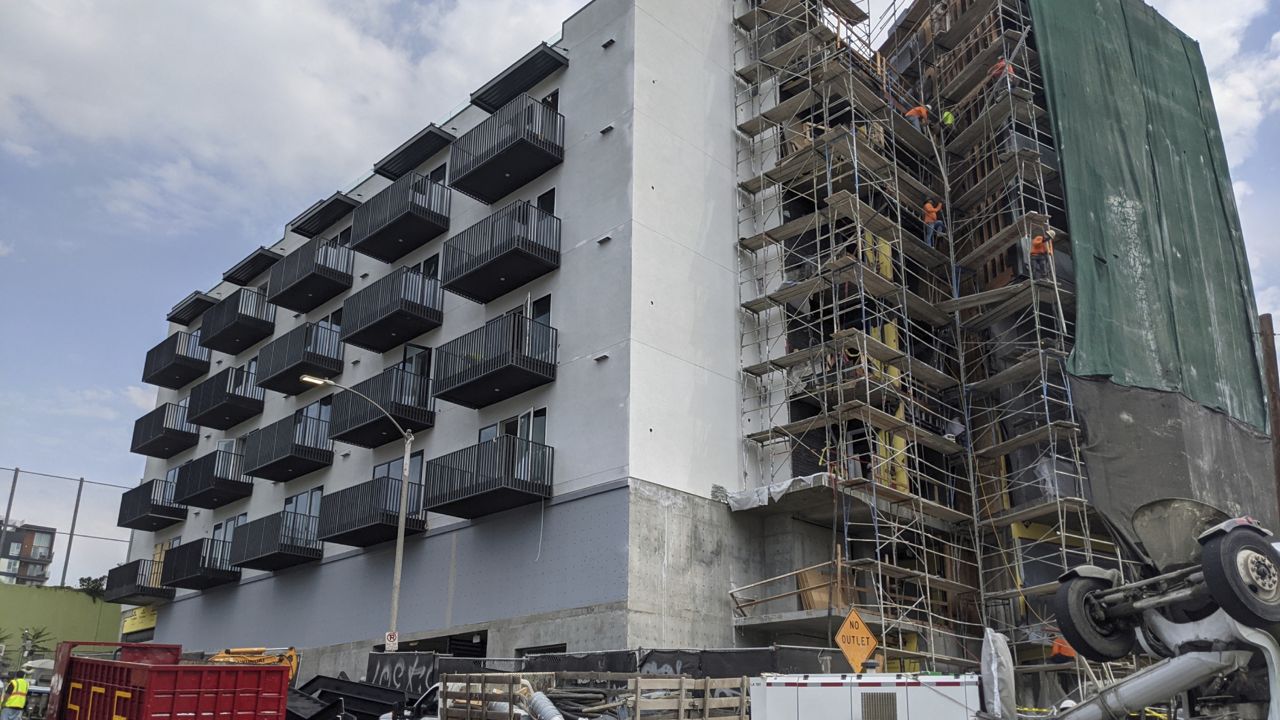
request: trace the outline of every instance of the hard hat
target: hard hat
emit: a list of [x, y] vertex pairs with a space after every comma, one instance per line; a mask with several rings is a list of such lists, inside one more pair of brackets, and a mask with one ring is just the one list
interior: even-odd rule
[[1050, 239], [1056, 238], [1056, 231], [1051, 228], [1046, 231], [1046, 236]]

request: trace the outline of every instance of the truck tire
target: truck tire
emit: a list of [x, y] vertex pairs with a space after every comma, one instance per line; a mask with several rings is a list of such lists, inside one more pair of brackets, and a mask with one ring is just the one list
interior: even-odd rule
[[1265, 628], [1280, 622], [1280, 555], [1264, 535], [1246, 528], [1238, 528], [1212, 538], [1205, 542], [1202, 551], [1202, 566], [1210, 593], [1219, 606], [1233, 619], [1247, 626], [1258, 628]]
[[1132, 654], [1136, 639], [1136, 632], [1133, 626], [1125, 626], [1112, 621], [1098, 620], [1092, 611], [1089, 595], [1111, 588], [1107, 581], [1098, 578], [1082, 577], [1072, 577], [1060, 585], [1054, 598], [1053, 606], [1060, 631], [1071, 647], [1087, 659], [1097, 662], [1106, 662], [1118, 660]]

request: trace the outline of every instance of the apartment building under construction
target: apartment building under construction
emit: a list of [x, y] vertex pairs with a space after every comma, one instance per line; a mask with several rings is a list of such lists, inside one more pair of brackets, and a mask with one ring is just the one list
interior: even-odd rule
[[[557, 649], [826, 645], [851, 607], [875, 630], [888, 668], [946, 670], [973, 667], [984, 626], [1009, 634], [1022, 670], [1042, 677], [1114, 671], [1056, 658], [1048, 599], [1062, 570], [1082, 562], [1127, 569], [1127, 513], [1155, 496], [1189, 496], [1272, 520], [1277, 498], [1248, 268], [1203, 63], [1194, 44], [1138, 0], [1065, 3], [1048, 0], [594, 0], [565, 22], [563, 32], [478, 89], [465, 111], [423, 130], [376, 164], [369, 178], [303, 212], [271, 247], [258, 250], [170, 313], [174, 334], [154, 350], [161, 406], [134, 434], [150, 478], [121, 509], [121, 523], [140, 531], [109, 596], [158, 605], [157, 639], [197, 647], [267, 644], [305, 647], [313, 669], [350, 671], [384, 628], [399, 443], [353, 395], [325, 396], [293, 376], [316, 372], [391, 397], [418, 433], [412, 538], [406, 550], [402, 645], [502, 655]], [[206, 408], [207, 385], [241, 399]], [[225, 315], [245, 327], [239, 342], [227, 342]]]

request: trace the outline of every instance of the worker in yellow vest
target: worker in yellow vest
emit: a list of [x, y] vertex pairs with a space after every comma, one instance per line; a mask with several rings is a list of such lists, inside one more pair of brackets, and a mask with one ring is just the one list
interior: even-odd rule
[[11, 678], [4, 691], [3, 698], [0, 702], [0, 720], [22, 720], [27, 703], [29, 684], [22, 672], [18, 671], [12, 674]]

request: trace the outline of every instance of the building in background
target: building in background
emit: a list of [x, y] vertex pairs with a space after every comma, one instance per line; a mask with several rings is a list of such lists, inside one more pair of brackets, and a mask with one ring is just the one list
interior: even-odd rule
[[[65, 640], [98, 641], [117, 641], [120, 636], [121, 609], [119, 605], [105, 602], [81, 590], [63, 587], [28, 587], [0, 584], [0, 629], [5, 635], [0, 641], [4, 648], [0, 663], [1, 668], [16, 669], [28, 660], [52, 658], [58, 643]], [[24, 629], [34, 641], [27, 657], [23, 657]]]
[[0, 552], [0, 583], [26, 585], [45, 585], [49, 578], [49, 569], [53, 559], [53, 544], [57, 533], [56, 528], [18, 523], [6, 527]]
[[[539, 648], [722, 647], [773, 644], [826, 645], [850, 607], [878, 634], [886, 668], [949, 670], [973, 665], [984, 624], [1009, 633], [1024, 668], [1044, 667], [1057, 634], [1045, 602], [1059, 572], [1081, 562], [1126, 568], [1119, 545], [1129, 510], [1154, 495], [1188, 495], [1274, 521], [1276, 504], [1249, 277], [1217, 126], [1195, 45], [1137, 0], [1112, 2], [1105, 21], [1071, 3], [1024, 0], [942, 2], [594, 0], [566, 21], [560, 38], [539, 46], [476, 91], [464, 111], [405, 140], [355, 186], [323, 199], [289, 222], [281, 240], [255, 250], [169, 311], [169, 336], [147, 353], [142, 379], [161, 388], [158, 407], [135, 423], [132, 450], [148, 457], [146, 480], [121, 500], [119, 525], [136, 530], [130, 562], [110, 572], [108, 598], [156, 607], [154, 638], [196, 649], [267, 645], [304, 647], [305, 672], [357, 673], [386, 626], [402, 446], [395, 428], [354, 393], [301, 382], [301, 374], [331, 378], [377, 400], [416, 434], [401, 620], [402, 644], [513, 658]], [[1106, 73], [1127, 88], [1124, 102], [1081, 81]], [[926, 228], [924, 204], [935, 199], [940, 227]], [[1031, 704], [1055, 701], [1056, 679]], [[1155, 93], [1178, 93], [1177, 111]], [[1161, 60], [1176, 45], [1181, 65]]]

